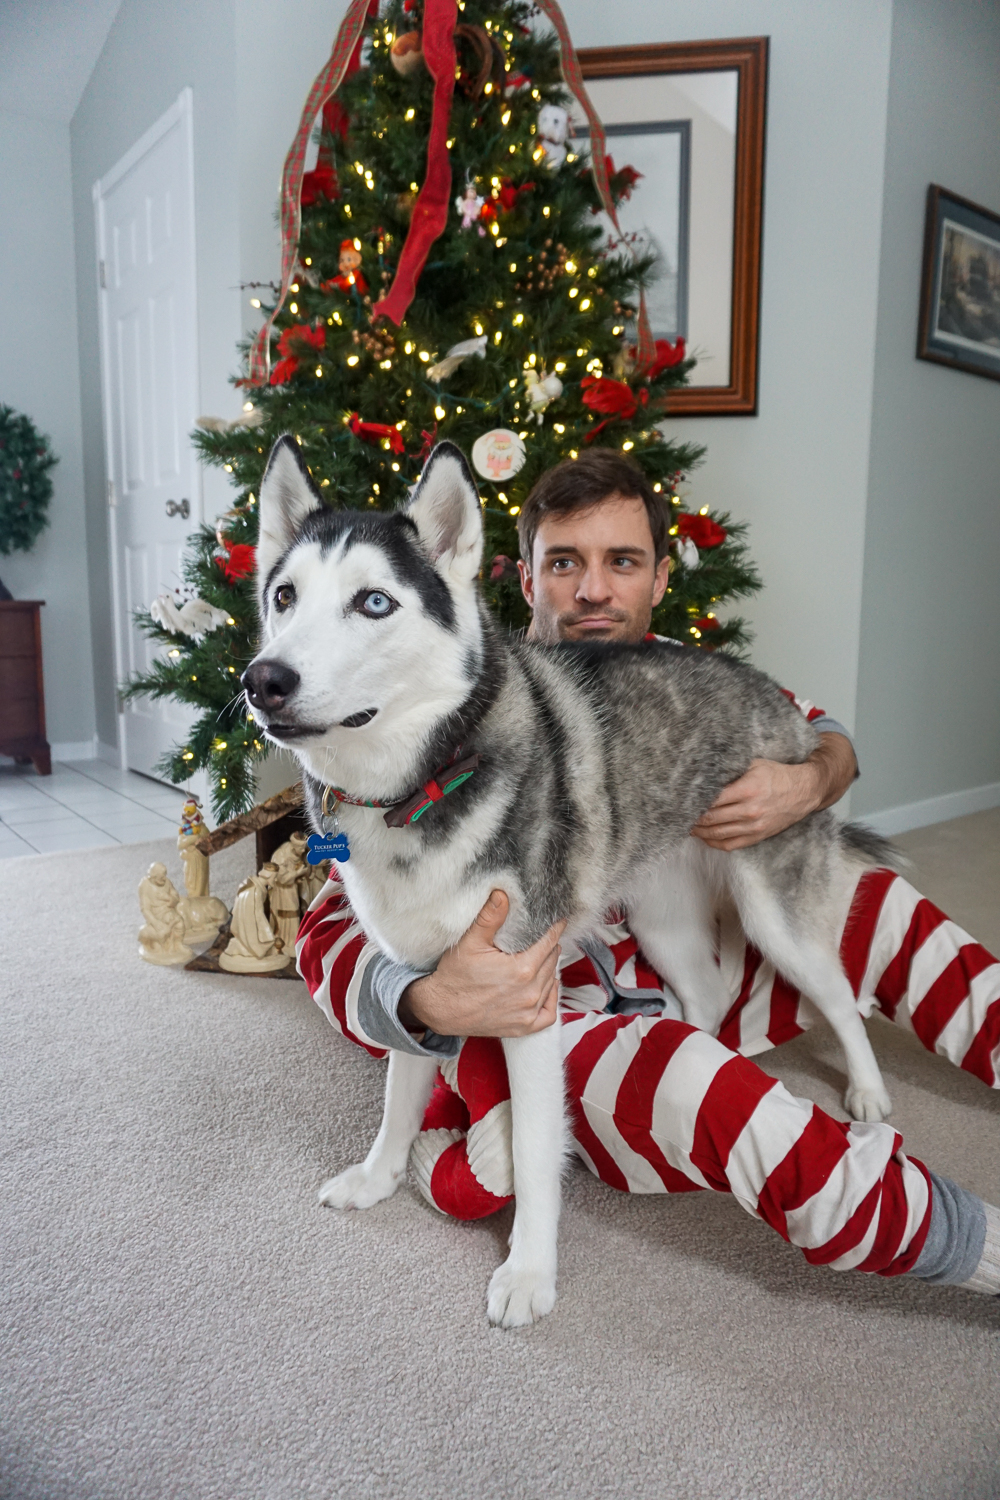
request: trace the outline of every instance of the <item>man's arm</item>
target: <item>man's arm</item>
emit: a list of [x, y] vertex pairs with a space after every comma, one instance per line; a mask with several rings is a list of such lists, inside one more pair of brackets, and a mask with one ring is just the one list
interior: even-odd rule
[[558, 922], [530, 948], [518, 954], [505, 954], [494, 945], [494, 938], [508, 916], [509, 902], [505, 893], [496, 890], [457, 945], [444, 954], [433, 972], [413, 981], [401, 994], [396, 1013], [403, 1026], [418, 1036], [424, 1030], [452, 1036], [518, 1037], [538, 1032], [555, 1022], [558, 993], [557, 965], [560, 954], [559, 940], [566, 922]]
[[852, 741], [838, 732], [821, 732], [819, 744], [804, 763], [791, 765], [762, 759], [754, 760], [745, 775], [724, 789], [717, 800], [692, 829], [692, 835], [714, 848], [728, 851], [751, 846], [787, 828], [814, 811], [831, 806], [846, 793], [859, 771]]

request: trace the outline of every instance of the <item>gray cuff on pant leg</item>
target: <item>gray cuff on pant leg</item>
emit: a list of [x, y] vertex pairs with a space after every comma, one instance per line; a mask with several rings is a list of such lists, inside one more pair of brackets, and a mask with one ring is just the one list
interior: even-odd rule
[[[1000, 1249], [1000, 1212], [948, 1179], [929, 1171], [932, 1187], [931, 1217], [926, 1241], [910, 1273], [933, 1283], [966, 1286], [970, 1289], [1000, 1292], [1000, 1277], [990, 1286], [974, 1284], [984, 1257], [984, 1249], [988, 1236], [988, 1215], [994, 1216], [992, 1232]], [[996, 1269], [1000, 1273], [1000, 1259]]]

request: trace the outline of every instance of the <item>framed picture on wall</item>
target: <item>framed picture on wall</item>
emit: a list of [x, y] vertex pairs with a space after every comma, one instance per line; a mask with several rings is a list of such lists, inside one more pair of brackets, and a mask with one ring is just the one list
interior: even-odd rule
[[1000, 216], [934, 184], [928, 189], [917, 357], [1000, 380]]
[[[659, 259], [659, 275], [647, 294], [647, 307], [655, 337], [672, 339], [682, 335], [697, 361], [688, 387], [669, 394], [666, 409], [677, 415], [755, 414], [757, 407], [759, 309], [768, 38], [747, 39], [586, 49], [577, 54], [590, 96], [607, 134], [607, 150], [618, 170], [627, 165], [642, 174], [618, 213], [623, 234], [652, 249]], [[582, 111], [571, 127], [578, 138], [588, 133]]]

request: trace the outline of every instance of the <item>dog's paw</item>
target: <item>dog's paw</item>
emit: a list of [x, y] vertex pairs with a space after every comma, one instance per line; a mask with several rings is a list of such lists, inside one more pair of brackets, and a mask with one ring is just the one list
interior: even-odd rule
[[389, 1197], [397, 1188], [400, 1178], [385, 1170], [371, 1169], [365, 1164], [359, 1164], [330, 1179], [322, 1185], [319, 1191], [319, 1202], [325, 1206], [341, 1209], [365, 1209]]
[[844, 1106], [853, 1119], [864, 1122], [881, 1122], [888, 1117], [892, 1109], [892, 1101], [884, 1087], [880, 1085], [869, 1087], [850, 1087], [845, 1095]]
[[489, 1285], [487, 1312], [490, 1323], [506, 1328], [528, 1326], [553, 1310], [556, 1298], [555, 1275], [515, 1265], [510, 1258], [494, 1272]]

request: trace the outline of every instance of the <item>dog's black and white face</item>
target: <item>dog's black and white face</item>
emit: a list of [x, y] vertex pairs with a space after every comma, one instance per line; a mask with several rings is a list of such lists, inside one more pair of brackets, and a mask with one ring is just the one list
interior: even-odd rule
[[452, 444], [441, 444], [431, 454], [409, 509], [391, 514], [330, 509], [322, 505], [292, 438], [285, 436], [273, 448], [259, 497], [258, 592], [264, 645], [242, 678], [251, 712], [270, 740], [291, 747], [313, 774], [362, 796], [387, 796], [406, 788], [388, 784], [408, 775], [410, 763], [440, 723], [464, 703], [473, 687], [482, 636], [476, 590], [483, 543], [480, 500], [463, 456]]

